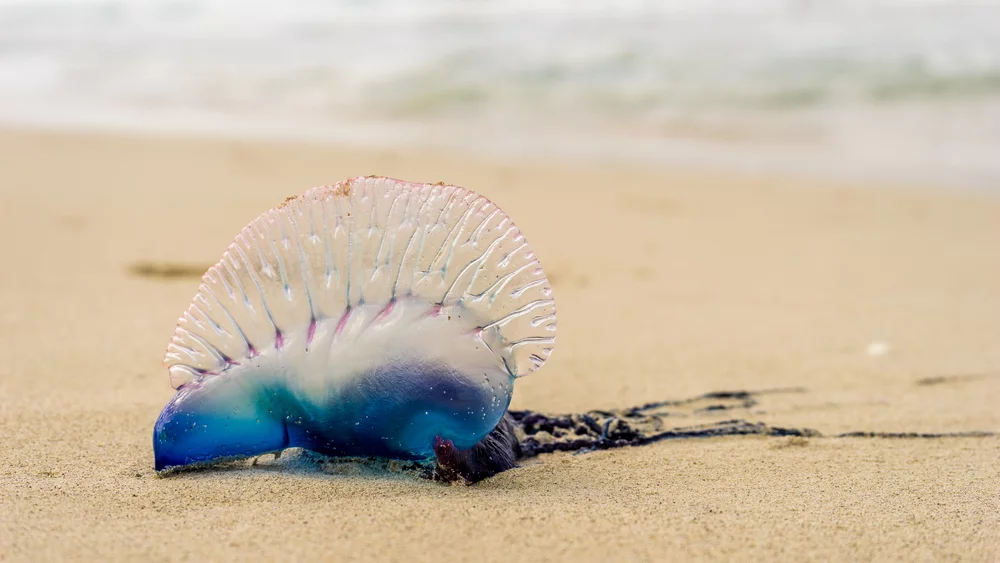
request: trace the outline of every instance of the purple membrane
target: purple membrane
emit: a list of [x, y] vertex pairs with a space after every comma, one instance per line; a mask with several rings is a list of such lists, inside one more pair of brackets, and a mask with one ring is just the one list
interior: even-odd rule
[[164, 362], [177, 393], [162, 411], [153, 430], [156, 470], [302, 447], [326, 455], [422, 459], [434, 456], [434, 444], [449, 440], [460, 450], [474, 446], [497, 425], [510, 403], [514, 380], [541, 367], [554, 349], [556, 321], [551, 289], [537, 258], [510, 219], [488, 199], [462, 188], [437, 184], [416, 184], [369, 176], [313, 189], [276, 207], [249, 224], [203, 278], [198, 294], [180, 319]]

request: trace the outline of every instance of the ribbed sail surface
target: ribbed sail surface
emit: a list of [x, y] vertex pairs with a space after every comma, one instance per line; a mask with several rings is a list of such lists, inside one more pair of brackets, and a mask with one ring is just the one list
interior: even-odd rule
[[[180, 319], [164, 360], [174, 387], [222, 374], [270, 350], [294, 350], [308, 354], [317, 329], [341, 333], [355, 311], [374, 311], [356, 331], [380, 330], [380, 320], [389, 316], [397, 303], [426, 305], [427, 314], [444, 315], [463, 331], [476, 335], [514, 378], [535, 371], [548, 359], [555, 342], [556, 314], [551, 288], [540, 264], [521, 233], [504, 212], [487, 199], [466, 189], [442, 184], [415, 184], [382, 177], [348, 179], [335, 185], [315, 188], [266, 212], [243, 229], [216, 264], [205, 275], [196, 297]], [[394, 334], [407, 334], [408, 326], [399, 326], [378, 341], [380, 349], [394, 346]], [[419, 323], [415, 322], [406, 346], [420, 346]], [[356, 344], [358, 339], [333, 339], [332, 346]], [[448, 342], [427, 342], [427, 346], [439, 349]], [[440, 340], [440, 330], [426, 336]], [[366, 353], [376, 354], [380, 351], [370, 347]]]

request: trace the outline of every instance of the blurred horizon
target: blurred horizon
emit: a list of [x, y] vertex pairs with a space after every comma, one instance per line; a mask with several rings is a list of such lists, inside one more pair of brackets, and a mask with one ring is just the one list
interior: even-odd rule
[[967, 0], [850, 0], [625, 1], [601, 0], [536, 4], [521, 0], [482, 2], [375, 0], [287, 0], [283, 2], [212, 0], [0, 0], [0, 123], [258, 137], [317, 139], [369, 146], [431, 146], [524, 157], [566, 157], [756, 172], [781, 172], [881, 182], [986, 187], [1000, 183], [1000, 4]]

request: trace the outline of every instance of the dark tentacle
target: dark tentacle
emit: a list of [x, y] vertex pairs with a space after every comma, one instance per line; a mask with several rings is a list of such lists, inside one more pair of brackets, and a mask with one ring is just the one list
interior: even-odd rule
[[[516, 466], [516, 461], [551, 452], [568, 452], [581, 453], [632, 446], [642, 446], [665, 440], [755, 435], [781, 437], [822, 437], [821, 433], [813, 429], [777, 427], [741, 419], [733, 419], [695, 426], [668, 426], [668, 419], [695, 413], [748, 410], [758, 405], [755, 397], [766, 394], [806, 392], [801, 388], [781, 388], [753, 392], [743, 391], [715, 392], [680, 400], [653, 402], [629, 408], [610, 410], [594, 410], [584, 413], [549, 415], [528, 410], [509, 410], [497, 427], [477, 445], [465, 451], [457, 451], [449, 441], [439, 440], [435, 447], [437, 464], [433, 477], [438, 480], [471, 484]], [[985, 437], [999, 435], [994, 432], [973, 431], [939, 434], [859, 432], [840, 433], [834, 437], [892, 438]]]
[[436, 437], [434, 448], [437, 463], [434, 473], [434, 479], [439, 481], [473, 483], [515, 467], [517, 459], [521, 457], [521, 452], [510, 415], [505, 415], [494, 429], [482, 440], [474, 446], [466, 450], [457, 450], [452, 441]]

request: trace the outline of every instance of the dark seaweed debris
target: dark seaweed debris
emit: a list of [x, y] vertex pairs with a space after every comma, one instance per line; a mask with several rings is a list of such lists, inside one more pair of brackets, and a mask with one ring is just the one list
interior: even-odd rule
[[700, 438], [740, 435], [789, 436], [811, 437], [820, 435], [817, 431], [809, 429], [775, 427], [739, 419], [728, 420], [697, 426], [668, 427], [665, 418], [681, 415], [681, 411], [700, 413], [752, 408], [758, 404], [754, 396], [770, 393], [797, 393], [805, 391], [799, 387], [756, 392], [742, 391], [713, 392], [682, 400], [653, 402], [625, 409], [595, 410], [584, 413], [551, 416], [528, 410], [507, 412], [518, 432], [521, 458], [558, 451], [585, 452], [631, 446], [640, 446], [671, 439]]
[[904, 432], [875, 432], [853, 431], [836, 435], [835, 437], [842, 438], [875, 438], [898, 439], [924, 439], [947, 438], [988, 437], [992, 437], [998, 435], [995, 432], [983, 431], [949, 432], [951, 433], [926, 433]]
[[600, 432], [593, 432], [588, 425], [586, 435], [577, 435], [565, 440], [556, 439], [542, 442], [534, 435], [529, 435], [520, 442], [521, 458], [526, 458], [541, 454], [562, 451], [584, 452], [617, 448], [629, 446], [640, 446], [671, 439], [704, 438], [741, 435], [792, 436], [811, 437], [820, 435], [816, 430], [778, 427], [736, 419], [708, 425], [678, 428], [647, 434], [637, 430], [625, 420], [614, 416], [605, 421]]
[[166, 280], [193, 278], [201, 278], [212, 264], [182, 263], [156, 262], [138, 262], [133, 264], [128, 268], [128, 272], [132, 275], [139, 277]]

